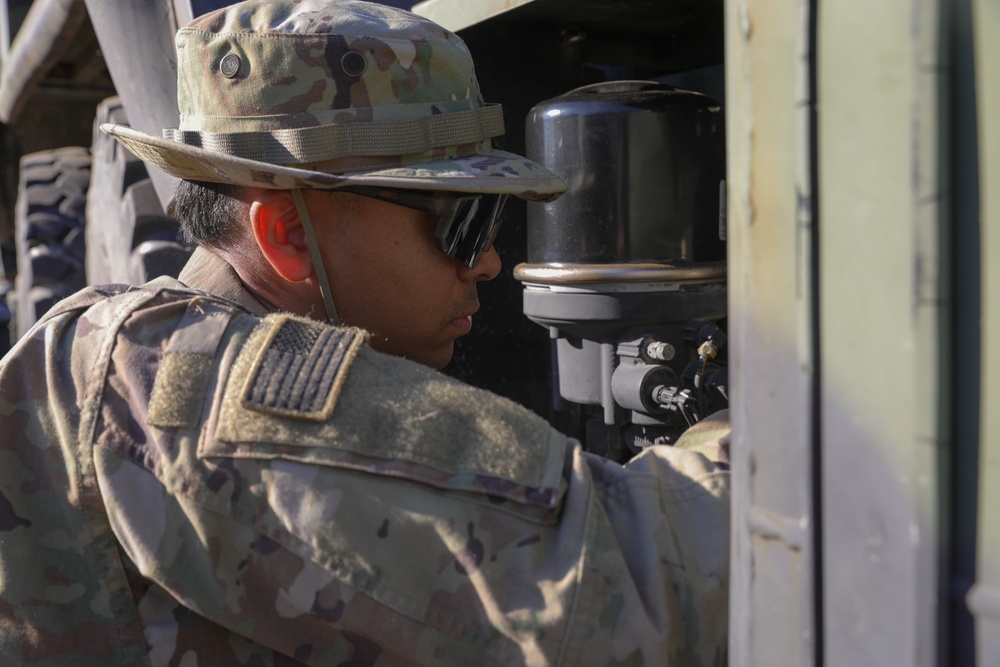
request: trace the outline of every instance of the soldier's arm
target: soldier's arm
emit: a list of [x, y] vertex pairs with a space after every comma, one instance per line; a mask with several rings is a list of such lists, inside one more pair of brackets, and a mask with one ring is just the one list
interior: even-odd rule
[[717, 664], [725, 652], [728, 474], [698, 452], [656, 447], [623, 468], [586, 455], [537, 417], [503, 398], [466, 386], [421, 366], [373, 352], [351, 333], [300, 320], [253, 318], [226, 305], [164, 291], [118, 319], [105, 373], [92, 392], [97, 417], [91, 430], [94, 474], [150, 656], [162, 661], [192, 655], [211, 659], [318, 664], [354, 659], [391, 664], [605, 664], [614, 660], [657, 666], [675, 658], [686, 664]]

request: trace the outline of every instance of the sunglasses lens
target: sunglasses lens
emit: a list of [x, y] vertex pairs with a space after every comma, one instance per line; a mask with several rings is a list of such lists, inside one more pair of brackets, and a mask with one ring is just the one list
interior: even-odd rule
[[480, 195], [473, 197], [459, 197], [454, 200], [450, 211], [442, 215], [435, 234], [438, 246], [445, 253], [470, 267], [474, 266], [479, 252], [488, 250], [494, 241], [501, 222], [499, 215], [507, 195]]
[[437, 216], [439, 221], [435, 231], [435, 238], [438, 249], [471, 268], [475, 265], [479, 253], [488, 250], [494, 241], [501, 222], [500, 213], [507, 198], [506, 194], [467, 195], [434, 193], [369, 186], [353, 186], [342, 190], [431, 213]]

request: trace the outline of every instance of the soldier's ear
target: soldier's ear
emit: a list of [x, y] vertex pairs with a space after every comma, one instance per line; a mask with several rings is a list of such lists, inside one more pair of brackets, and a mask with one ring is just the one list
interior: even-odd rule
[[255, 197], [250, 209], [250, 217], [255, 240], [266, 260], [280, 276], [291, 282], [300, 282], [310, 277], [313, 273], [312, 260], [306, 243], [305, 232], [290, 192], [286, 190], [263, 190]]

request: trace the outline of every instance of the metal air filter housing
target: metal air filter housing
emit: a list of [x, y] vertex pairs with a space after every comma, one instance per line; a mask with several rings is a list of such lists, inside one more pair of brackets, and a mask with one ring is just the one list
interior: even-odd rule
[[529, 114], [526, 139], [528, 156], [559, 174], [570, 186], [564, 197], [548, 205], [528, 207], [528, 264], [684, 264], [725, 260], [724, 219], [720, 217], [720, 195], [725, 169], [724, 117], [718, 104], [704, 95], [649, 81], [618, 81], [585, 86], [536, 105]]
[[[528, 261], [514, 268], [514, 276], [524, 284], [524, 315], [550, 331], [556, 368], [553, 403], [582, 405], [586, 427], [585, 448], [606, 455], [659, 442], [672, 442], [698, 416], [693, 412], [681, 419], [676, 398], [689, 389], [699, 406], [706, 404], [701, 386], [705, 364], [690, 366], [698, 342], [685, 332], [702, 330], [704, 321], [719, 322], [726, 315], [725, 168], [724, 116], [719, 104], [705, 95], [650, 81], [616, 81], [582, 87], [534, 106], [526, 122], [527, 155], [567, 181], [568, 191], [554, 203], [528, 205]], [[669, 353], [655, 356], [650, 350], [663, 350]]]

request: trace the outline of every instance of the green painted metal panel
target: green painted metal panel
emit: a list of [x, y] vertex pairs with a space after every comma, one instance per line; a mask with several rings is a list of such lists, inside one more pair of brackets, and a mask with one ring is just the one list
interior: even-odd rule
[[456, 32], [463, 29], [483, 22], [519, 6], [532, 2], [534, 0], [478, 0], [474, 2], [456, 2], [452, 0], [426, 0], [412, 7], [412, 12], [425, 16], [448, 29]]
[[1000, 664], [1000, 514], [996, 511], [1000, 504], [1000, 409], [1000, 316], [1000, 120], [1000, 38], [1000, 5], [993, 0], [973, 0], [973, 15], [978, 116], [981, 213], [981, 258], [982, 280], [981, 301], [982, 329], [981, 371], [979, 535], [977, 561], [977, 581], [969, 596], [969, 606], [976, 619], [977, 664], [982, 665]]
[[736, 0], [726, 3], [726, 64], [730, 346], [731, 352], [734, 489], [730, 660], [734, 666], [808, 666], [815, 659], [813, 473], [814, 460], [813, 403], [815, 376], [813, 250], [809, 3], [793, 0]]
[[949, 171], [940, 154], [943, 123], [941, 87], [947, 71], [941, 39], [938, 1], [848, 0], [820, 5], [818, 42], [820, 235], [823, 558], [825, 666], [937, 665], [941, 622], [941, 511], [946, 493], [939, 476], [947, 461], [947, 386], [948, 342], [944, 333], [948, 313], [947, 192], [941, 186]]

